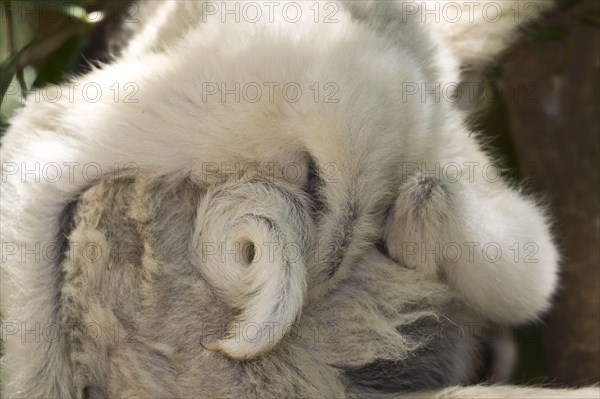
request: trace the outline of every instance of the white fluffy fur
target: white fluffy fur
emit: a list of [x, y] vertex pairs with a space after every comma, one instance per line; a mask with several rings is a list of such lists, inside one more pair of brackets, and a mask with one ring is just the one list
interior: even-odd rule
[[[257, 323], [274, 330], [261, 334], [262, 342], [255, 342], [249, 347], [248, 342], [231, 339], [218, 340], [207, 347], [212, 350], [223, 351], [238, 359], [252, 358], [277, 344], [279, 340], [269, 340], [270, 333], [282, 338], [300, 314], [306, 293], [306, 276], [311, 236], [311, 219], [304, 209], [289, 203], [279, 190], [260, 182], [256, 184], [244, 184], [240, 187], [227, 185], [208, 193], [199, 209], [193, 251], [204, 275], [207, 279], [234, 308], [243, 309], [243, 313], [231, 323]], [[299, 199], [305, 195], [291, 185], [290, 190]], [[220, 244], [222, 250], [207, 248], [206, 243]], [[254, 251], [266, 251], [253, 255], [243, 252], [249, 250], [249, 246], [254, 246]], [[271, 248], [265, 247], [269, 243], [279, 243]], [[224, 253], [223, 249], [243, 253]], [[232, 263], [231, 255], [238, 255]]]
[[[92, 183], [79, 174], [53, 182], [12, 174], [4, 165], [42, 163], [96, 163], [106, 173], [115, 164], [133, 163], [150, 176], [164, 176], [173, 181], [189, 174], [209, 182], [202, 170], [207, 163], [298, 162], [308, 171], [308, 153], [322, 173], [325, 165], [336, 165], [336, 183], [326, 182], [322, 195], [327, 209], [315, 229], [317, 243], [339, 236], [340, 222], [352, 214], [352, 234], [334, 278], [328, 278], [327, 262], [293, 265], [293, 274], [281, 274], [283, 259], [276, 265], [258, 265], [248, 274], [226, 265], [197, 262], [208, 280], [242, 310], [241, 320], [272, 320], [285, 324], [296, 319], [305, 301], [317, 301], [353, 271], [353, 265], [377, 239], [383, 239], [393, 257], [433, 278], [446, 278], [468, 306], [489, 320], [513, 323], [534, 318], [547, 308], [556, 284], [558, 256], [541, 208], [505, 183], [488, 183], [479, 175], [472, 181], [448, 182], [435, 179], [431, 195], [422, 192], [420, 172], [407, 176], [402, 168], [412, 162], [430, 169], [437, 163], [490, 162], [467, 127], [464, 116], [448, 101], [421, 101], [420, 95], [404, 99], [405, 82], [458, 83], [460, 65], [478, 64], [503, 51], [519, 24], [509, 14], [493, 26], [481, 19], [456, 23], [423, 23], [406, 13], [405, 2], [365, 2], [339, 3], [338, 24], [316, 23], [308, 17], [293, 25], [276, 13], [274, 23], [221, 23], [220, 16], [202, 15], [203, 2], [167, 1], [147, 6], [145, 21], [135, 28], [131, 42], [114, 62], [74, 80], [82, 87], [87, 83], [99, 84], [105, 95], [96, 103], [87, 102], [78, 89], [73, 104], [64, 96], [56, 103], [29, 101], [14, 119], [2, 143], [2, 242], [21, 243], [27, 248], [57, 240], [59, 217], [67, 205]], [[9, 257], [2, 267], [2, 313], [6, 320], [47, 323], [56, 321], [58, 310], [53, 305], [59, 289], [60, 272], [52, 261], [21, 260], [20, 253]], [[38, 342], [6, 345], [4, 365], [14, 370], [3, 381], [17, 397], [20, 385], [36, 379], [40, 387], [52, 386], [55, 392], [69, 392], [62, 353], [55, 343]], [[302, 219], [302, 212], [290, 208], [267, 190], [244, 203], [244, 192], [239, 192], [239, 209], [206, 204], [197, 221], [220, 241], [227, 237], [226, 224], [254, 208], [264, 206], [260, 212], [282, 223], [281, 236], [268, 238], [303, 242], [309, 239], [294, 227], [308, 222], [287, 219], [286, 209]], [[510, 247], [532, 242], [538, 246], [538, 263], [524, 264], [506, 256], [496, 263], [487, 262], [478, 251], [473, 261], [452, 264], [445, 259], [406, 260], [402, 245], [409, 241], [426, 247], [469, 242], [498, 243], [504, 254], [512, 254]], [[284, 100], [278, 93], [272, 103], [264, 96], [258, 103], [222, 101], [219, 96], [203, 97], [202, 82], [298, 82], [306, 92], [296, 104]], [[255, 358], [273, 347], [273, 343], [234, 343], [224, 340], [213, 347], [236, 359]], [[307, 88], [315, 82], [334, 82], [339, 88], [339, 103], [316, 103]], [[115, 102], [109, 87], [134, 81], [139, 88], [139, 103]], [[238, 234], [251, 237], [269, 234], [260, 223], [246, 225]], [[252, 290], [260, 291], [254, 302], [240, 303], [238, 298]], [[304, 15], [311, 15], [310, 4], [302, 3]], [[435, 397], [459, 397], [450, 391]], [[305, 298], [307, 284], [316, 288]], [[545, 8], [546, 0], [531, 3]], [[273, 313], [274, 301], [283, 304]]]
[[423, 399], [482, 399], [486, 398], [503, 399], [523, 398], [540, 399], [569, 398], [570, 399], [590, 399], [600, 397], [600, 388], [589, 388], [577, 390], [563, 389], [533, 388], [524, 388], [513, 386], [496, 386], [492, 387], [480, 386], [473, 386], [471, 387], [458, 387], [445, 389], [438, 392], [427, 392], [422, 394], [410, 395], [405, 396], [406, 398]]

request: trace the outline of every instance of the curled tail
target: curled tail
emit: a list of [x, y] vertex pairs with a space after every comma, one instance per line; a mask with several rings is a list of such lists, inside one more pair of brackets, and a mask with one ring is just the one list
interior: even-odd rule
[[[240, 310], [238, 316], [230, 322], [226, 337], [207, 344], [208, 349], [220, 351], [235, 359], [247, 359], [252, 358], [274, 347], [290, 328], [301, 312], [306, 292], [306, 274], [307, 250], [310, 246], [311, 220], [302, 202], [300, 193], [291, 193], [292, 187], [285, 187], [262, 179], [237, 183], [226, 184], [208, 192], [198, 211], [192, 252], [201, 273], [231, 307]], [[253, 325], [252, 336], [240, 336], [240, 331], [249, 331], [245, 327]]]

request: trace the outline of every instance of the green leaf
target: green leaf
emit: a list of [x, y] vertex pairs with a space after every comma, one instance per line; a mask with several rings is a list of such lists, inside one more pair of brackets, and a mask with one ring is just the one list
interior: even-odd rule
[[30, 45], [27, 45], [11, 57], [6, 60], [0, 67], [0, 101], [3, 99], [17, 71], [19, 65], [19, 61], [22, 54]]
[[74, 35], [68, 39], [54, 52], [47, 58], [38, 71], [38, 76], [33, 86], [37, 88], [50, 84], [58, 84], [64, 79], [64, 75], [71, 71], [76, 62], [81, 50], [84, 39], [81, 35]]

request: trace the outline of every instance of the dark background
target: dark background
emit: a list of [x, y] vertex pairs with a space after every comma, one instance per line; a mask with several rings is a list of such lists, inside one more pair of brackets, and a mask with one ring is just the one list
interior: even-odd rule
[[[521, 178], [530, 192], [543, 193], [556, 223], [553, 227], [563, 254], [562, 286], [553, 309], [537, 326], [518, 329], [517, 334], [521, 350], [521, 361], [515, 377], [520, 381], [545, 381], [566, 384], [598, 383], [600, 379], [600, 57], [600, 2], [593, 0], [567, 2], [540, 22], [540, 27], [532, 31], [502, 59], [495, 71], [502, 98], [492, 105], [480, 122], [484, 130], [504, 152], [507, 160], [517, 167]], [[523, 83], [530, 84], [529, 88], [515, 95], [515, 88]]]

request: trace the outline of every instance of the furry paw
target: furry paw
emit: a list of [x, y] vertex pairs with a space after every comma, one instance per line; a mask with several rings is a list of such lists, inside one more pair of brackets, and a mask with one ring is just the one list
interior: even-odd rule
[[384, 237], [391, 257], [405, 266], [421, 270], [431, 277], [442, 276], [461, 294], [466, 304], [491, 320], [507, 323], [523, 322], [535, 317], [547, 308], [556, 286], [559, 255], [552, 240], [545, 217], [537, 206], [506, 186], [489, 188], [481, 182], [467, 183], [446, 183], [414, 173], [401, 187], [400, 193], [386, 222]]

